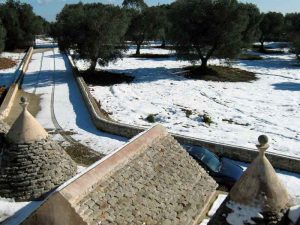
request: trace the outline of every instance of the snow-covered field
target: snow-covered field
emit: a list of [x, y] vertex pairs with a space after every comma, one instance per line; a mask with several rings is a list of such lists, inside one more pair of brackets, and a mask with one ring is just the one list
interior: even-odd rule
[[16, 66], [13, 67], [8, 69], [2, 70], [0, 70], [0, 86], [4, 86], [8, 87], [14, 82], [18, 75], [18, 69], [23, 58], [25, 54], [26, 53], [18, 53], [8, 52], [4, 52], [0, 54], [0, 57], [9, 58], [17, 62]]
[[53, 79], [55, 80], [54, 99], [53, 107], [55, 116], [60, 126], [66, 131], [74, 133], [73, 138], [83, 144], [101, 153], [106, 154], [114, 150], [123, 144], [127, 139], [117, 136], [108, 134], [97, 130], [92, 122], [74, 78], [73, 77], [70, 65], [66, 56], [60, 53], [57, 48], [41, 53], [34, 53], [27, 72], [25, 76], [22, 88], [27, 92], [31, 93], [35, 92], [36, 94], [41, 95], [41, 110], [37, 115], [37, 119], [46, 129], [53, 130], [55, 129], [51, 115], [51, 99], [53, 88]]
[[[299, 118], [296, 113], [299, 112], [299, 91], [300, 68], [293, 67], [292, 55], [285, 55], [281, 65], [286, 63], [291, 64], [289, 67], [268, 71], [274, 75], [259, 74], [260, 80], [252, 83], [232, 84], [187, 80], [174, 74], [181, 66], [189, 65], [188, 63], [178, 62], [173, 58], [160, 60], [151, 60], [127, 58], [109, 66], [110, 69], [133, 74], [136, 78], [133, 84], [123, 84], [110, 87], [93, 87], [95, 96], [102, 101], [108, 111], [113, 112], [114, 119], [125, 122], [149, 126], [140, 116], [144, 119], [149, 114], [158, 112], [157, 119], [174, 131], [188, 135], [213, 140], [253, 147], [259, 132], [267, 133], [274, 140], [283, 142], [282, 149], [277, 143], [273, 143], [273, 151], [285, 149], [286, 154], [299, 155], [295, 147], [299, 146]], [[41, 104], [42, 110], [38, 113], [37, 118], [45, 128], [54, 129], [51, 117], [51, 109], [50, 104], [54, 78], [55, 82], [54, 103], [54, 112], [59, 124], [67, 131], [72, 131], [77, 134], [71, 136], [83, 144], [103, 153], [108, 153], [122, 145], [126, 139], [98, 131], [90, 120], [89, 115], [78, 88], [72, 75], [70, 66], [65, 56], [60, 53], [57, 48], [43, 53], [35, 53], [24, 80], [23, 89], [28, 92], [34, 92], [41, 95]], [[14, 203], [12, 199], [0, 199], [0, 221], [13, 214], [13, 224], [19, 224], [21, 217], [40, 205], [42, 202], [32, 202]], [[300, 203], [300, 175], [277, 170], [279, 176], [285, 184], [297, 203]], [[251, 67], [251, 62], [240, 63], [235, 66], [266, 72], [259, 63], [268, 62], [270, 66], [273, 58], [276, 63], [281, 56], [266, 56], [265, 61], [257, 62]], [[217, 124], [213, 124], [209, 127], [204, 124], [197, 118], [197, 113], [207, 112]], [[279, 90], [271, 86], [277, 82], [292, 82], [296, 84], [295, 89]], [[226, 114], [236, 122], [251, 122], [249, 127], [234, 125], [225, 123], [220, 119]], [[289, 108], [293, 109], [294, 113], [276, 107], [285, 101], [290, 104]], [[194, 109], [193, 114], [188, 119], [182, 109]], [[156, 50], [141, 50], [151, 52], [168, 53], [168, 51]], [[278, 110], [273, 114], [278, 114], [276, 118], [272, 118], [273, 112], [268, 109]], [[290, 129], [295, 129], [296, 139], [291, 138], [294, 132]], [[163, 115], [167, 115], [171, 119], [164, 119]], [[39, 43], [47, 45], [47, 41]], [[285, 70], [290, 73], [281, 74]], [[206, 224], [209, 220], [205, 220], [202, 224]], [[236, 139], [233, 135], [240, 134]], [[244, 168], [247, 164], [240, 163]], [[287, 133], [280, 134], [283, 130]], [[186, 123], [188, 128], [183, 127]], [[120, 109], [125, 110], [124, 114]], [[15, 214], [19, 209], [19, 213]]]
[[[190, 65], [188, 62], [178, 61], [174, 58], [154, 59], [145, 59], [125, 57], [124, 59], [111, 64], [103, 69], [129, 74], [135, 77], [134, 83], [127, 83], [104, 87], [98, 86], [91, 86], [91, 92], [96, 99], [101, 101], [103, 107], [107, 112], [111, 113], [114, 120], [130, 124], [145, 126], [151, 126], [145, 119], [149, 114], [154, 114], [156, 122], [161, 123], [173, 132], [189, 136], [230, 144], [253, 148], [259, 134], [267, 134], [271, 140], [271, 146], [270, 151], [277, 152], [282, 154], [300, 157], [300, 67], [295, 65], [294, 55], [286, 53], [281, 55], [262, 55], [265, 59], [256, 61], [236, 61], [232, 66], [255, 72], [259, 80], [247, 83], [235, 83], [206, 81], [187, 79], [177, 74], [181, 68]], [[169, 50], [164, 50], [152, 48], [141, 49], [141, 53], [169, 54]], [[202, 121], [202, 114], [208, 114], [214, 122], [209, 126]], [[86, 64], [82, 61], [77, 61], [77, 67], [86, 69]], [[210, 64], [220, 64], [220, 60], [211, 60]], [[186, 115], [186, 110], [191, 110], [193, 115]], [[132, 54], [135, 50], [131, 48], [127, 54]]]

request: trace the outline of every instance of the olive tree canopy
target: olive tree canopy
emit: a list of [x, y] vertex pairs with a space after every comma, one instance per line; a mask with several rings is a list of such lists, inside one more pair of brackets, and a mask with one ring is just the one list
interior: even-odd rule
[[201, 68], [203, 69], [207, 68], [207, 60], [213, 56], [218, 57], [231, 58], [236, 56], [240, 51], [245, 42], [245, 33], [249, 24], [249, 17], [247, 10], [243, 10], [244, 4], [239, 3], [235, 0], [178, 0], [172, 4], [170, 15], [170, 21], [172, 21], [172, 25], [170, 35], [171, 40], [173, 43], [180, 58], [187, 59], [194, 63], [201, 59]]

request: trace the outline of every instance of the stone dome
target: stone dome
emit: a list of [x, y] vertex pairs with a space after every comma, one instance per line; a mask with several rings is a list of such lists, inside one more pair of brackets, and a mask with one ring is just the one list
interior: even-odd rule
[[286, 188], [282, 182], [278, 177], [275, 170], [265, 155], [265, 151], [269, 148], [268, 139], [266, 136], [263, 135], [259, 137], [259, 145], [257, 145], [259, 150], [259, 154], [253, 162], [252, 162], [238, 182], [232, 188], [229, 195], [231, 199], [235, 202], [246, 205], [253, 206], [260, 206], [263, 211], [270, 212], [274, 212], [289, 208], [292, 204], [292, 200]]
[[259, 150], [259, 154], [249, 166], [240, 179], [233, 187], [230, 191], [228, 196], [217, 211], [208, 224], [209, 225], [236, 225], [239, 220], [243, 221], [237, 224], [254, 224], [283, 225], [287, 224], [287, 219], [286, 214], [289, 208], [293, 205], [293, 201], [284, 185], [278, 177], [275, 170], [265, 155], [265, 151], [269, 148], [268, 139], [264, 134], [258, 138], [259, 143], [257, 147]]
[[27, 103], [23, 101], [21, 104], [23, 107], [23, 111], [12, 126], [4, 139], [3, 149], [3, 153], [0, 159], [0, 197], [13, 198], [18, 201], [27, 201], [42, 198], [50, 191], [75, 175], [77, 167], [73, 161], [60, 146], [49, 137], [47, 133], [38, 122], [27, 110]]

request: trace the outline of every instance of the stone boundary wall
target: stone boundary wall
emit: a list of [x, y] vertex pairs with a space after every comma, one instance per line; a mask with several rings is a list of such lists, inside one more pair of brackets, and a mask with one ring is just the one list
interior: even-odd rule
[[[83, 78], [79, 75], [78, 70], [75, 65], [70, 55], [67, 54], [69, 61], [72, 66], [74, 75], [77, 83], [95, 126], [98, 129], [109, 133], [131, 138], [147, 129], [147, 128], [140, 127], [127, 124], [119, 123], [114, 121], [110, 121], [104, 118], [101, 113], [96, 102], [90, 92], [88, 87]], [[206, 147], [219, 156], [227, 157], [234, 160], [245, 162], [251, 162], [255, 159], [258, 154], [258, 150], [254, 149], [237, 146], [196, 138], [186, 136], [172, 133], [169, 133], [182, 144], [186, 144]], [[300, 158], [292, 157], [275, 153], [267, 152], [266, 154], [269, 160], [275, 168], [285, 170], [291, 172], [300, 173]]]
[[24, 75], [28, 68], [29, 63], [31, 59], [33, 52], [33, 47], [30, 47], [27, 52], [25, 56], [22, 60], [21, 65], [22, 65], [18, 75], [18, 77], [11, 86], [8, 91], [0, 107], [0, 119], [5, 119], [9, 114], [15, 98], [17, 92], [20, 87], [24, 77]]

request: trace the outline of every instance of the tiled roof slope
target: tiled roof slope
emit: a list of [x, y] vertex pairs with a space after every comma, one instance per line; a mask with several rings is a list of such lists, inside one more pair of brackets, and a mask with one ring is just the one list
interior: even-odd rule
[[[103, 225], [108, 224], [152, 225], [156, 224], [185, 225], [191, 225], [195, 223], [210, 199], [214, 194], [217, 187], [215, 182], [196, 161], [190, 157], [186, 151], [180, 146], [178, 142], [169, 135], [164, 127], [157, 125], [136, 138], [111, 155], [105, 158], [90, 168], [83, 174], [67, 184], [51, 196], [41, 209], [35, 212], [24, 224], [47, 224], [99, 224]], [[65, 211], [56, 209], [58, 205], [66, 205]]]
[[170, 135], [169, 135], [158, 140], [150, 146], [141, 154], [133, 159], [129, 163], [109, 177], [103, 182], [93, 191], [80, 201], [78, 205], [78, 211], [89, 224], [118, 224], [127, 225], [140, 224], [192, 224], [198, 216], [210, 195], [214, 192], [216, 185], [213, 181], [206, 173], [186, 152]]

